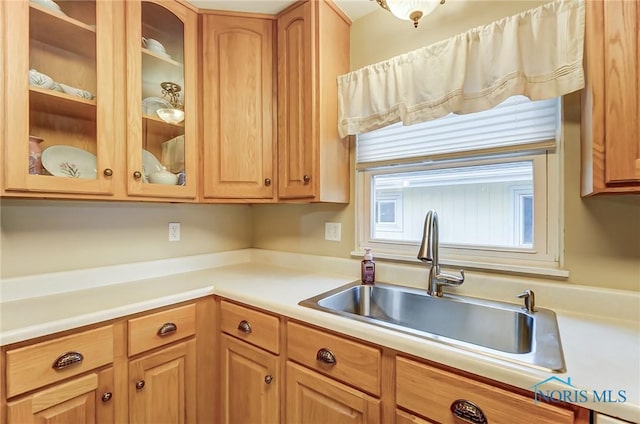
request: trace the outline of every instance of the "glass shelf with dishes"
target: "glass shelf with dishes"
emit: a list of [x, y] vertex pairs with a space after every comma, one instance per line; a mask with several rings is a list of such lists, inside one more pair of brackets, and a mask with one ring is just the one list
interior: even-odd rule
[[[29, 135], [41, 139], [38, 146], [42, 151], [42, 165], [40, 175], [79, 178], [96, 179], [95, 160], [98, 149], [97, 138], [97, 105], [96, 96], [97, 88], [96, 15], [97, 7], [95, 1], [31, 0], [29, 4], [29, 68], [28, 72], [29, 90]], [[93, 172], [79, 171], [83, 166], [78, 160], [86, 161], [87, 157], [94, 160], [83, 168], [93, 168]], [[64, 161], [64, 154], [71, 155], [76, 159]]]
[[[143, 147], [145, 155], [160, 158], [157, 171], [162, 172], [166, 177], [170, 174], [184, 175], [184, 107], [182, 102], [184, 81], [183, 46], [184, 23], [168, 9], [151, 2], [143, 2], [142, 8], [141, 64], [142, 68], [142, 113], [143, 125], [142, 129]], [[145, 182], [155, 184], [184, 184], [184, 179], [179, 181], [175, 178], [152, 178], [149, 170], [145, 169]], [[177, 143], [181, 144], [178, 150], [173, 146]], [[172, 153], [168, 154], [169, 149]]]

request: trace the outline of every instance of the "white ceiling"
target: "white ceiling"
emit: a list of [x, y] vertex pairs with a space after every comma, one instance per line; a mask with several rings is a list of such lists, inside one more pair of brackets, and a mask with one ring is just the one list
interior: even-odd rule
[[[190, 3], [199, 8], [205, 9], [224, 10], [275, 14], [284, 9], [295, 2], [295, 0], [186, 0]], [[350, 18], [353, 21], [365, 15], [374, 11], [379, 7], [375, 0], [333, 0]]]

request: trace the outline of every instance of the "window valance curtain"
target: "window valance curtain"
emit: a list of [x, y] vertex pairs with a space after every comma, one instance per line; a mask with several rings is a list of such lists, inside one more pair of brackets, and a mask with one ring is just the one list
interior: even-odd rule
[[438, 118], [453, 112], [461, 114], [490, 109], [512, 95], [524, 95], [533, 100], [541, 100], [560, 96], [584, 88], [583, 56], [584, 34], [584, 0], [557, 0], [550, 3], [466, 32], [442, 41], [338, 77], [338, 94], [339, 132], [342, 137], [370, 131], [398, 122], [409, 125]]

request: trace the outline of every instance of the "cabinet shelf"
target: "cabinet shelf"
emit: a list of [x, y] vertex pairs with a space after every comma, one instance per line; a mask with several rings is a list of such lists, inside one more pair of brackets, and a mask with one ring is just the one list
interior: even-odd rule
[[77, 54], [83, 56], [95, 58], [96, 44], [96, 31], [95, 27], [86, 24], [78, 20], [59, 13], [54, 12], [42, 7], [31, 4], [29, 16], [30, 22], [29, 26], [31, 38], [39, 41]]
[[159, 61], [161, 62], [156, 62], [162, 65], [164, 64], [168, 64], [175, 67], [183, 68], [183, 64], [171, 58], [167, 58], [152, 51], [146, 48], [142, 48], [143, 54], [148, 55], [149, 59], [148, 60], [152, 62]]
[[51, 90], [30, 87], [29, 92], [29, 101], [31, 110], [49, 114], [58, 115], [82, 119], [86, 120], [95, 121], [96, 117], [96, 100], [89, 100], [73, 97], [67, 94]]
[[153, 134], [161, 136], [159, 137], [164, 137], [167, 139], [165, 141], [180, 135], [184, 135], [184, 122], [178, 124], [174, 124], [168, 123], [160, 119], [160, 118], [149, 115], [143, 115], [143, 126], [146, 130], [146, 134]]

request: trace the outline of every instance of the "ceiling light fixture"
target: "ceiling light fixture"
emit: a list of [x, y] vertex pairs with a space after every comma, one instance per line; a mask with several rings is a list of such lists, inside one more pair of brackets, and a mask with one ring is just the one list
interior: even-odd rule
[[430, 13], [436, 8], [438, 4], [444, 4], [446, 0], [376, 0], [380, 6], [400, 19], [412, 21], [415, 27], [417, 29], [419, 20]]

